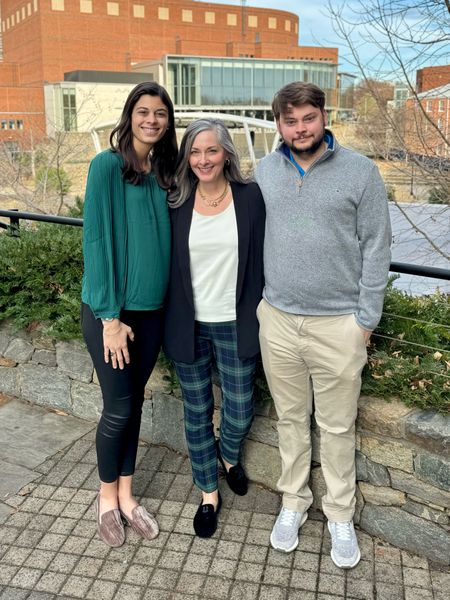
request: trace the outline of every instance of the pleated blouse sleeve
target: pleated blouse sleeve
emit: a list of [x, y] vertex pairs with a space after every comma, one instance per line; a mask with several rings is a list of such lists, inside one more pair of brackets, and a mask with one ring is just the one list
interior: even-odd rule
[[119, 317], [123, 301], [126, 276], [126, 224], [124, 200], [124, 186], [121, 174], [122, 157], [108, 150], [97, 155], [92, 161], [89, 169], [84, 204], [83, 247], [84, 269], [82, 291], [82, 301], [89, 305], [96, 318], [104, 318]]

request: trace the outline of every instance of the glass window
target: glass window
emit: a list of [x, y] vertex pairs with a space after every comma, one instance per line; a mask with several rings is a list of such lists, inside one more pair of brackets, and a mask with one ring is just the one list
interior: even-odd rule
[[168, 65], [168, 85], [169, 91], [172, 96], [175, 105], [182, 106], [194, 106], [199, 104], [197, 99], [199, 83], [198, 72], [199, 70], [197, 62], [187, 61], [181, 59]]
[[119, 3], [117, 2], [107, 2], [107, 14], [111, 16], [119, 16]]
[[237, 24], [237, 15], [228, 13], [227, 16], [227, 25], [230, 26], [236, 26]]
[[191, 64], [183, 64], [181, 71], [181, 80], [182, 84], [181, 93], [181, 105], [195, 105], [195, 99], [196, 70], [196, 66]]
[[426, 110], [427, 112], [431, 112], [432, 110], [432, 101], [430, 100], [429, 99], [426, 103]]
[[205, 14], [204, 19], [205, 17], [205, 23], [208, 24], [215, 24], [215, 14], [216, 13], [207, 11]]
[[268, 20], [268, 28], [271, 29], [276, 29], [277, 27], [277, 19], [273, 17], [269, 17]]
[[9, 128], [10, 130], [14, 130], [16, 128], [16, 124], [14, 120], [9, 120]]
[[188, 10], [182, 9], [182, 21], [185, 22], [192, 22], [193, 20], [193, 15], [192, 10]]
[[161, 20], [169, 20], [169, 8], [165, 7], [158, 7], [158, 19]]
[[136, 18], [145, 18], [145, 6], [141, 4], [134, 4], [133, 7], [133, 16]]
[[82, 13], [86, 13], [91, 14], [92, 12], [92, 0], [80, 0], [80, 12]]
[[222, 84], [222, 70], [220, 64], [221, 63], [215, 63], [213, 64], [212, 75], [212, 84], [215, 86], [221, 86]]
[[253, 15], [249, 15], [248, 18], [248, 26], [254, 28], [258, 27], [258, 17]]
[[270, 106], [274, 93], [284, 85], [293, 81], [309, 81], [314, 82], [324, 88], [327, 95], [330, 99], [330, 92], [336, 88], [336, 66], [324, 63], [304, 61], [250, 60], [235, 58], [207, 58], [195, 57], [183, 59], [179, 58], [169, 58], [169, 74], [168, 85], [175, 104], [208, 105], [218, 105], [227, 104], [255, 106]]
[[76, 99], [75, 89], [71, 88], [63, 88], [62, 91], [63, 118], [64, 130], [67, 131], [76, 131], [77, 129]]
[[[64, 0], [51, 0], [51, 9], [54, 11], [64, 11]], [[35, 11], [36, 10], [38, 9], [35, 7]], [[38, 3], [35, 3], [35, 6], [37, 5], [36, 4]]]
[[439, 102], [439, 111], [442, 112], [445, 110], [445, 101], [444, 99], [440, 99]]
[[6, 130], [7, 128], [7, 120], [3, 119], [1, 122], [1, 128], [2, 130]]
[[25, 129], [24, 128], [23, 120], [18, 120], [16, 121], [17, 129], [21, 130]]

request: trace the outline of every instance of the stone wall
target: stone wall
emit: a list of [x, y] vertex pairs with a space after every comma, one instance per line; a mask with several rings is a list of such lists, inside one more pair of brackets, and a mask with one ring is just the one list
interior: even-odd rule
[[[422, 555], [436, 562], [450, 564], [450, 418], [432, 412], [408, 408], [396, 400], [388, 403], [380, 399], [360, 397], [357, 427], [357, 507], [355, 519], [361, 528], [397, 546]], [[91, 361], [83, 343], [78, 341], [58, 342], [45, 336], [38, 330], [30, 333], [14, 331], [6, 322], [0, 324], [0, 391], [38, 404], [67, 412], [84, 419], [97, 420], [101, 411], [101, 393]], [[147, 384], [141, 432], [142, 438], [152, 443], [165, 445], [186, 454], [183, 430], [182, 404], [179, 390], [174, 388], [169, 371], [158, 366]], [[256, 416], [245, 446], [243, 459], [250, 479], [274, 489], [281, 469], [277, 444], [276, 416], [272, 402], [256, 404]], [[311, 484], [314, 494], [314, 508], [320, 509], [320, 499], [326, 490], [320, 466], [320, 430], [313, 424], [313, 466], [311, 474]], [[220, 390], [215, 386], [216, 401], [215, 424], [219, 423]]]

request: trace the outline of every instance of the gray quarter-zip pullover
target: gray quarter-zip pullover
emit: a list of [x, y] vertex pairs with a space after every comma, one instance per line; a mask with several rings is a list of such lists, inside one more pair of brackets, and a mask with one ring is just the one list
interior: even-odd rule
[[262, 191], [266, 206], [266, 223], [264, 253], [265, 286], [264, 296], [270, 304], [285, 312], [307, 315], [334, 315], [354, 313], [360, 326], [372, 331], [378, 323], [382, 312], [384, 292], [387, 283], [390, 258], [391, 231], [385, 186], [373, 161], [338, 144], [331, 132], [326, 130], [331, 139], [329, 147], [311, 166], [302, 178], [296, 166], [289, 160], [289, 150], [284, 144], [260, 161], [256, 169], [255, 178]]

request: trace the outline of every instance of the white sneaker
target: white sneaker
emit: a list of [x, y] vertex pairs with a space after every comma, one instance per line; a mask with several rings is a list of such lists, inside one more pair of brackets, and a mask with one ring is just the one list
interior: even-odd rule
[[328, 528], [330, 532], [332, 544], [331, 557], [335, 565], [341, 568], [347, 569], [355, 567], [360, 560], [361, 556], [356, 535], [354, 530], [353, 521], [343, 522], [332, 522], [328, 521]]
[[273, 528], [270, 538], [270, 542], [273, 548], [287, 553], [293, 551], [297, 546], [299, 542], [298, 537], [298, 531], [301, 526], [307, 520], [307, 513], [299, 512], [282, 507]]

